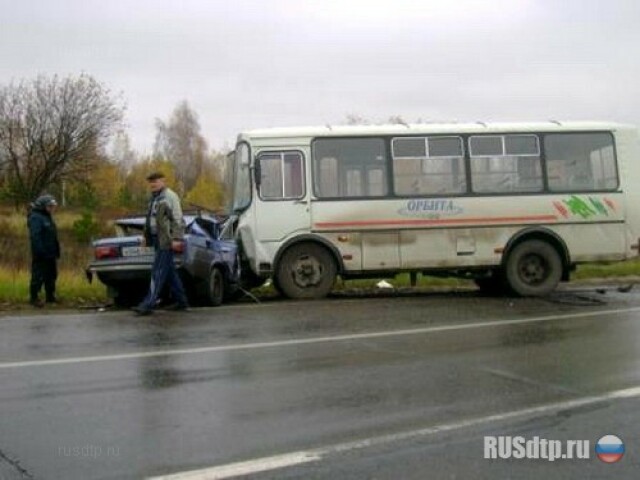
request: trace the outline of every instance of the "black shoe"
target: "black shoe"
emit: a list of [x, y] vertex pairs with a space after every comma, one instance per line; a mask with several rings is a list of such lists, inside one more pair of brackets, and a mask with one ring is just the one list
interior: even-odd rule
[[46, 298], [46, 303], [53, 304], [59, 304], [59, 300], [58, 302], [57, 298], [48, 298], [47, 300]]
[[186, 304], [174, 304], [165, 308], [166, 311], [171, 311], [184, 312], [189, 311], [189, 306]]
[[132, 309], [136, 314], [138, 316], [145, 316], [153, 314], [153, 310], [146, 308], [138, 306], [132, 308]]
[[29, 304], [34, 307], [37, 308], [42, 308], [44, 307], [44, 303], [41, 300], [37, 299], [33, 299], [35, 300], [30, 300]]

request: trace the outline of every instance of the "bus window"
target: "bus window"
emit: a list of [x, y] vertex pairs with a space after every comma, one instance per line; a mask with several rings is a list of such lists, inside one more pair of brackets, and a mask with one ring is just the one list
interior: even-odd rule
[[315, 194], [319, 198], [337, 198], [379, 197], [387, 195], [387, 172], [385, 147], [383, 139], [373, 138], [355, 138], [353, 139], [316, 139], [313, 144], [313, 165]]
[[379, 168], [368, 169], [368, 180], [369, 196], [384, 196], [386, 188], [384, 170]]
[[462, 193], [466, 191], [466, 179], [462, 141], [460, 137], [449, 136], [447, 137], [418, 137], [396, 138], [392, 140], [393, 163], [394, 169], [394, 183], [395, 193], [399, 195], [436, 195]]
[[258, 155], [261, 171], [260, 198], [268, 200], [293, 199], [304, 197], [303, 160], [302, 155], [297, 152], [269, 152]]
[[542, 191], [543, 187], [542, 172], [538, 137], [534, 135], [494, 135], [492, 136], [472, 136], [469, 140], [471, 163], [471, 170], [473, 191], [479, 193], [521, 193]]
[[549, 134], [544, 137], [548, 181], [550, 190], [555, 191], [591, 191], [614, 190], [618, 188], [618, 180], [612, 135], [606, 133], [573, 133], [569, 134]]
[[326, 157], [319, 160], [317, 163], [316, 171], [319, 171], [319, 175], [316, 184], [316, 192], [319, 197], [339, 197], [338, 188], [338, 166], [337, 159], [332, 157]]
[[285, 153], [283, 157], [284, 173], [284, 178], [285, 182], [284, 186], [285, 198], [299, 198], [304, 196], [304, 172], [302, 164], [303, 160], [301, 155], [297, 153]]
[[348, 197], [359, 197], [364, 196], [363, 184], [362, 179], [362, 173], [360, 169], [347, 169], [346, 172], [346, 187], [344, 190], [344, 195]]

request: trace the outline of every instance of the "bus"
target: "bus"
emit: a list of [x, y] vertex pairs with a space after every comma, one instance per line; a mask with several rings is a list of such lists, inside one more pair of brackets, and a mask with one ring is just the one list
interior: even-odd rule
[[408, 271], [413, 282], [418, 274], [459, 277], [474, 280], [481, 290], [494, 293], [505, 292], [518, 296], [543, 296], [553, 291], [580, 263], [620, 261], [638, 257], [640, 229], [640, 156], [637, 130], [633, 126], [614, 123], [553, 121], [534, 123], [408, 124], [365, 126], [330, 126], [250, 130], [240, 134], [228, 168], [228, 187], [235, 235], [240, 247], [243, 280], [254, 286], [270, 278], [275, 288], [290, 299], [321, 298], [330, 292], [338, 276], [345, 280], [363, 278], [386, 278]]

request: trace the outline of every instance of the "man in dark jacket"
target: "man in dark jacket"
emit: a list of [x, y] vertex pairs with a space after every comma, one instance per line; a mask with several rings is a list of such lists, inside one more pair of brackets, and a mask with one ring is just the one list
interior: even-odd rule
[[184, 223], [179, 196], [165, 185], [165, 176], [159, 172], [150, 174], [147, 178], [152, 195], [147, 214], [144, 234], [147, 243], [155, 248], [155, 255], [151, 273], [152, 278], [147, 296], [134, 310], [139, 315], [146, 315], [151, 314], [154, 308], [165, 283], [169, 284], [171, 295], [176, 303], [172, 310], [188, 310], [188, 301], [180, 278], [176, 270], [174, 262], [174, 249], [183, 248]]
[[32, 306], [43, 307], [42, 303], [38, 298], [40, 290], [44, 284], [46, 303], [56, 303], [55, 293], [57, 274], [57, 261], [60, 257], [60, 247], [57, 234], [57, 229], [52, 214], [55, 210], [57, 203], [54, 197], [50, 195], [41, 195], [31, 205], [31, 210], [28, 217], [28, 224], [32, 257], [32, 265], [30, 289], [30, 302]]

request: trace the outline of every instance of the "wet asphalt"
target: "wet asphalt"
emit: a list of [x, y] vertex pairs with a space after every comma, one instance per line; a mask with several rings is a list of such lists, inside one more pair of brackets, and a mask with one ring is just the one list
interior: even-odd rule
[[[614, 287], [593, 287], [560, 292], [547, 299], [484, 298], [474, 291], [375, 296], [342, 296], [314, 302], [269, 301], [261, 304], [241, 303], [180, 313], [162, 312], [141, 319], [126, 311], [0, 316], [0, 479], [124, 479], [145, 478], [253, 460], [248, 472], [263, 469], [265, 457], [314, 452], [314, 461], [248, 474], [246, 478], [408, 479], [419, 478], [637, 478], [640, 467], [640, 394], [633, 393], [640, 385], [640, 286], [625, 294]], [[486, 460], [483, 456], [484, 436], [493, 435], [589, 440], [592, 449], [598, 437], [613, 433], [624, 440], [627, 453], [619, 463], [608, 465], [594, 457], [584, 460]], [[612, 392], [633, 392], [612, 398]]]

